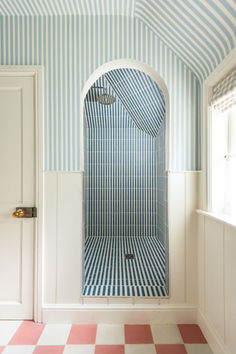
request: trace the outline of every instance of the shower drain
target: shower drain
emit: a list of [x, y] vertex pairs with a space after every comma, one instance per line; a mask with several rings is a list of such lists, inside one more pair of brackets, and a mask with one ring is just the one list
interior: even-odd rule
[[125, 259], [130, 260], [135, 258], [134, 255], [135, 254], [125, 254]]

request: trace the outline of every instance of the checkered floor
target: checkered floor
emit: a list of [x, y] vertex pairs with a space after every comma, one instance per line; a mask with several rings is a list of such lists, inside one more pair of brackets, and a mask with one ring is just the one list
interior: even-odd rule
[[[156, 237], [127, 237], [87, 237], [85, 244], [85, 261], [84, 259], [85, 272], [83, 294], [85, 296], [143, 296], [147, 297], [158, 296], [167, 296], [166, 277], [166, 270], [165, 249]], [[133, 254], [135, 259], [125, 259], [125, 254]]]
[[0, 353], [25, 354], [35, 353], [36, 354], [60, 354], [64, 353], [91, 354], [185, 354], [213, 354], [205, 339], [199, 327], [195, 324], [167, 325], [133, 325], [91, 324], [81, 325], [59, 324], [37, 324], [31, 321], [15, 322], [17, 321], [0, 321]]

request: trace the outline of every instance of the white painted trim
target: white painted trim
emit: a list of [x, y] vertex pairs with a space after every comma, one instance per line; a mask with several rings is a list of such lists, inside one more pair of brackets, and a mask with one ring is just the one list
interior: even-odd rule
[[45, 305], [42, 310], [43, 323], [113, 323], [138, 323], [142, 324], [153, 323], [196, 323], [197, 313], [197, 307], [183, 304], [179, 305], [159, 305], [155, 306], [151, 305], [134, 305], [130, 304], [124, 305], [104, 305], [100, 304], [88, 305], [72, 305], [58, 304], [56, 305]]
[[196, 212], [201, 215], [205, 216], [218, 221], [221, 223], [226, 224], [224, 225], [229, 226], [233, 228], [236, 228], [236, 220], [231, 220], [233, 219], [228, 216], [223, 214], [219, 214], [210, 212], [205, 212], [207, 211], [197, 209]]
[[42, 259], [43, 255], [42, 248], [42, 229], [43, 199], [43, 66], [17, 65], [0, 65], [0, 76], [22, 76], [33, 77], [34, 83], [34, 91], [35, 106], [34, 104], [35, 114], [35, 205], [37, 208], [38, 213], [37, 220], [35, 220], [34, 255], [34, 297], [33, 301], [34, 305], [33, 316], [34, 321], [41, 322], [42, 294], [42, 286], [43, 282], [42, 277], [43, 274], [42, 269]]
[[[73, 171], [51, 170], [45, 170], [44, 173], [55, 173], [55, 172], [67, 174], [82, 174], [86, 171], [82, 170]], [[202, 170], [167, 170], [167, 173], [176, 174], [180, 174], [187, 173], [185, 174], [192, 173], [202, 173]]]
[[214, 353], [215, 354], [232, 354], [227, 348], [224, 343], [222, 339], [220, 337], [216, 332], [214, 328], [207, 319], [202, 312], [198, 309], [197, 316], [197, 322], [199, 325], [207, 340], [207, 341], [211, 348]]
[[84, 171], [70, 171], [54, 170], [44, 170], [44, 172], [43, 170], [44, 174], [53, 173], [68, 174], [84, 174]]
[[211, 90], [213, 86], [219, 82], [236, 64], [235, 60], [236, 56], [236, 47], [230, 51], [230, 52], [225, 58], [215, 69], [208, 77], [203, 83], [202, 92], [202, 129], [201, 133], [202, 137], [202, 166], [203, 172], [201, 185], [200, 198], [200, 208], [207, 211], [211, 211], [211, 207], [210, 202], [211, 198], [209, 189], [210, 177], [210, 143], [209, 139], [210, 135], [210, 109], [208, 104]]

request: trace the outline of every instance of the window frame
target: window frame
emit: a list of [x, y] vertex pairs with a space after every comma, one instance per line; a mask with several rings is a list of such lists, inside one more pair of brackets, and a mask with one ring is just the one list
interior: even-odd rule
[[212, 156], [211, 149], [212, 143], [211, 139], [212, 127], [212, 111], [210, 103], [210, 99], [212, 95], [212, 91], [213, 87], [229, 73], [235, 66], [236, 48], [234, 48], [228, 55], [215, 69], [207, 78], [202, 85], [202, 129], [201, 133], [202, 137], [202, 172], [200, 182], [199, 208], [203, 211], [208, 213], [212, 213], [212, 208], [211, 181], [212, 171], [211, 166]]

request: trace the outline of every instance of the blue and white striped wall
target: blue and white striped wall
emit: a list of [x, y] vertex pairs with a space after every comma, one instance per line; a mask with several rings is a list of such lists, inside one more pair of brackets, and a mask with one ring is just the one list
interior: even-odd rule
[[44, 149], [44, 170], [60, 170], [75, 171], [80, 169], [79, 152], [80, 143], [79, 138], [79, 109], [80, 95], [85, 82], [97, 67], [106, 62], [121, 58], [132, 58], [147, 64], [156, 70], [164, 80], [169, 90], [170, 102], [170, 170], [195, 170], [201, 168], [200, 153], [199, 82], [194, 73], [145, 25], [137, 19], [121, 16], [82, 16], [69, 15], [65, 16], [1, 16], [0, 37], [1, 44], [0, 63], [5, 64], [44, 65]]
[[236, 8], [234, 0], [186, 0], [182, 1], [170, 0], [137, 0], [135, 8], [135, 16], [152, 29], [157, 36], [183, 60], [186, 65], [196, 74], [200, 81], [206, 78], [235, 46], [236, 42]]
[[162, 0], [75, 0], [71, 1], [63, 0], [30, 0], [1, 0], [0, 5], [0, 15], [7, 16], [42, 16], [52, 15], [66, 16], [68, 15], [93, 16], [128, 16], [131, 18], [137, 18], [145, 24], [191, 69], [200, 80], [205, 79], [211, 72], [225, 57], [235, 46], [236, 40], [236, 26], [235, 22], [236, 14], [235, 0], [186, 0], [182, 1]]
[[[116, 121], [118, 116], [126, 117], [123, 123], [123, 128], [127, 125], [129, 128], [132, 121], [139, 129], [156, 138], [161, 125], [166, 116], [166, 106], [163, 94], [156, 82], [152, 80], [150, 76], [139, 70], [133, 69], [122, 68], [109, 71], [97, 80], [89, 91], [85, 99], [84, 105], [86, 116], [87, 127], [103, 127], [107, 128], [116, 126], [121, 128], [120, 122]], [[105, 92], [117, 98], [116, 102], [111, 105], [103, 105], [96, 101], [97, 97]]]
[[[86, 217], [86, 237], [144, 237], [158, 236], [157, 229], [157, 159], [157, 139], [136, 126], [134, 121], [123, 106], [120, 99], [108, 82], [105, 74], [95, 82], [94, 86], [105, 87], [107, 92], [116, 98], [116, 102], [109, 106], [102, 105], [97, 102], [85, 102], [85, 127], [86, 131], [85, 150], [85, 191]], [[164, 148], [166, 142], [162, 141]], [[141, 102], [145, 102], [144, 96]], [[146, 101], [144, 107], [148, 105]]]
[[161, 125], [166, 115], [166, 109], [164, 97], [156, 82], [143, 72], [132, 69], [121, 69], [108, 72], [105, 76], [119, 98], [122, 104], [137, 127], [153, 137], [157, 136]]

